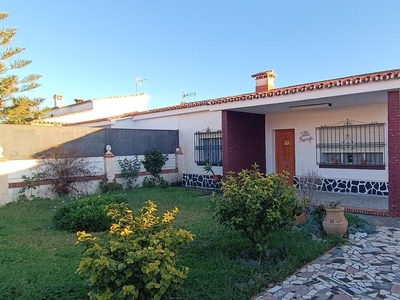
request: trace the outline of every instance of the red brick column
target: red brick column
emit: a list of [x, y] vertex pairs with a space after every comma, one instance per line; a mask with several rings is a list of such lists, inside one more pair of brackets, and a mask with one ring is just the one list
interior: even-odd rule
[[400, 91], [392, 91], [388, 93], [388, 97], [387, 101], [388, 105], [388, 159], [389, 181], [389, 211], [390, 215], [396, 217], [400, 217]]
[[265, 132], [265, 115], [226, 111], [222, 111], [222, 132], [223, 154], [223, 167], [224, 177], [228, 171], [240, 172], [243, 169], [250, 169], [253, 164], [256, 163], [260, 166], [261, 171], [265, 173], [266, 167]]

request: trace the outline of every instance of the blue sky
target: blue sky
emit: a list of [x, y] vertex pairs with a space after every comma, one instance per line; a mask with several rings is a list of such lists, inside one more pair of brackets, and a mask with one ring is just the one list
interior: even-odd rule
[[10, 17], [1, 23], [1, 27], [18, 27], [17, 37], [11, 45], [26, 47], [25, 51], [15, 58], [33, 59], [32, 65], [23, 69], [24, 74], [37, 73], [43, 75], [42, 86], [26, 95], [46, 98], [45, 106], [53, 106], [53, 94], [63, 94], [66, 104], [72, 104], [75, 98], [89, 99], [132, 94], [136, 92], [135, 78], [140, 77], [148, 80], [137, 89], [152, 96], [148, 107], [153, 108], [179, 104], [182, 100], [182, 92], [196, 92], [196, 97], [190, 97], [184, 101], [194, 101], [253, 92], [255, 84], [252, 74], [273, 69], [278, 77], [274, 82], [277, 87], [390, 69], [400, 68], [400, 0], [377, 1], [373, 0], [354, 1], [286, 0], [222, 0], [218, 1], [170, 0], [122, 0], [116, 1], [94, 0], [39, 0], [33, 1], [16, 0], [3, 3], [0, 11], [10, 12]]

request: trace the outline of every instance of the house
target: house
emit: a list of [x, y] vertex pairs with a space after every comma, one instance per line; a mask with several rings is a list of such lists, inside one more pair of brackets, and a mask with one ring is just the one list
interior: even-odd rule
[[136, 94], [123, 96], [92, 99], [88, 100], [80, 99], [74, 99], [75, 103], [70, 105], [64, 105], [64, 99], [62, 95], [56, 94], [54, 96], [54, 108], [49, 111], [42, 119], [33, 122], [32, 125], [61, 124], [67, 124], [80, 122], [93, 119], [97, 119], [115, 115], [120, 115], [127, 111], [132, 112], [146, 111], [148, 108], [148, 101], [151, 99], [149, 95], [142, 93], [140, 94]]
[[400, 216], [400, 69], [396, 69], [371, 73], [331, 79], [285, 87], [275, 87], [276, 74], [271, 70], [251, 75], [255, 80], [255, 89], [250, 93], [187, 103], [183, 102], [177, 105], [138, 112], [129, 112], [111, 117], [92, 119], [68, 124], [68, 126], [94, 126], [143, 129], [179, 129], [179, 149], [182, 153], [179, 167], [182, 174], [182, 185], [207, 187], [210, 183], [210, 177], [204, 174], [203, 167], [207, 162], [213, 163], [215, 172], [226, 175], [228, 171], [239, 171], [257, 163], [264, 173], [287, 171], [294, 179], [294, 183], [306, 170], [316, 170], [323, 178], [322, 189], [329, 191], [343, 193], [357, 193], [389, 196], [389, 211], [394, 216]]

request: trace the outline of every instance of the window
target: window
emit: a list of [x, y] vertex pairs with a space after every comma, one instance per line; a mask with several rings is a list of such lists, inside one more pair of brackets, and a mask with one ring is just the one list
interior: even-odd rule
[[222, 166], [222, 130], [212, 130], [208, 128], [202, 131], [195, 132], [194, 136], [195, 154], [195, 162], [199, 165], [206, 165], [208, 162], [215, 166]]
[[343, 126], [322, 126], [316, 129], [317, 163], [322, 167], [334, 167], [379, 168], [385, 166], [385, 123], [354, 124], [350, 121], [346, 120]]

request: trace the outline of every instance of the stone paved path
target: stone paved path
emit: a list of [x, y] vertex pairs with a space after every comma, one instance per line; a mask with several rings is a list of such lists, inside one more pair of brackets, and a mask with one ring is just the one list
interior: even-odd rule
[[344, 299], [400, 299], [400, 228], [382, 226], [377, 228], [377, 232], [363, 238], [350, 235], [350, 244], [339, 248], [335, 248], [298, 271], [288, 279], [259, 296], [253, 298], [254, 300], [281, 299], [314, 299], [318, 300], [331, 299], [335, 300]]

